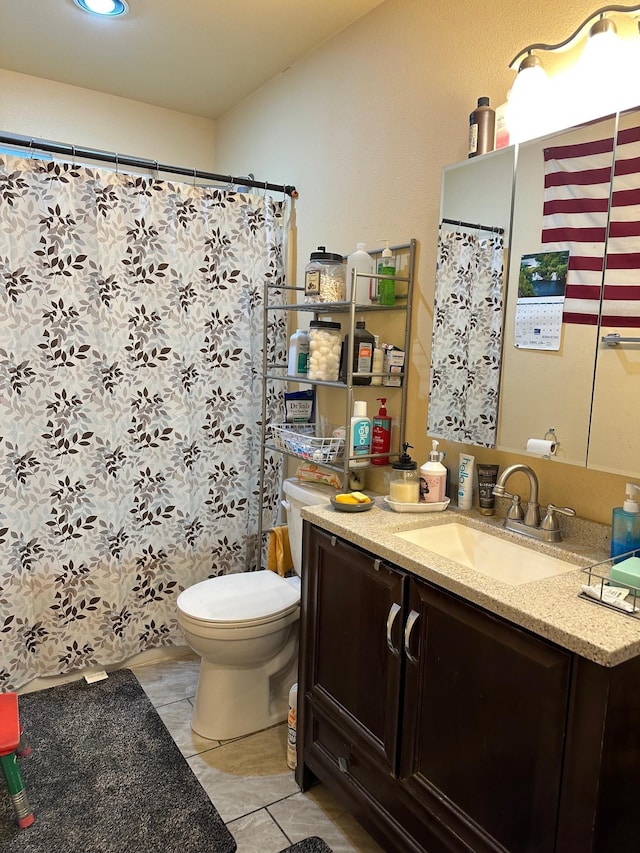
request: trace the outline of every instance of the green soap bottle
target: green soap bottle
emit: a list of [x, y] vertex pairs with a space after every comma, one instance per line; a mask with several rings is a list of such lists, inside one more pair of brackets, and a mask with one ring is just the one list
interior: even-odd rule
[[391, 278], [383, 278], [378, 280], [378, 300], [380, 305], [384, 305], [391, 306], [395, 305], [395, 281], [393, 277], [396, 272], [396, 268], [395, 259], [392, 252], [389, 247], [389, 241], [387, 240], [380, 259], [377, 268], [378, 275], [387, 276]]

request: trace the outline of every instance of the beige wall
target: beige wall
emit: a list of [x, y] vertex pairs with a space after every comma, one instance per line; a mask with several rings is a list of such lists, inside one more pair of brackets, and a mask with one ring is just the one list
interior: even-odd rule
[[0, 131], [145, 158], [171, 165], [198, 167], [203, 170], [215, 170], [215, 125], [213, 121], [90, 90], [0, 69]]
[[[466, 157], [468, 117], [479, 96], [488, 95], [493, 105], [503, 103], [513, 78], [507, 64], [520, 49], [533, 41], [560, 42], [593, 10], [593, 1], [565, 0], [560, 9], [554, 0], [504, 0], [497, 2], [434, 0], [386, 0], [371, 13], [257, 92], [217, 122], [217, 167], [223, 171], [267, 175], [270, 180], [295, 184], [301, 192], [297, 207], [299, 277], [312, 249], [323, 243], [333, 251], [350, 252], [359, 239], [376, 248], [386, 237], [396, 244], [415, 236], [419, 242], [417, 286], [412, 333], [407, 437], [419, 462], [425, 461], [427, 450], [426, 421], [429, 357], [441, 168]], [[477, 449], [471, 450], [479, 461], [526, 462], [536, 469], [541, 483], [541, 501], [573, 506], [580, 515], [609, 524], [612, 507], [623, 501], [625, 478], [532, 458]], [[522, 474], [509, 484], [526, 498], [528, 489]], [[449, 445], [447, 462], [453, 469], [461, 446]]]
[[[567, 36], [593, 9], [593, 0], [509, 0], [452, 2], [448, 0], [386, 0], [378, 8], [269, 83], [217, 123], [76, 87], [0, 70], [0, 130], [131, 154], [171, 163], [240, 174], [252, 173], [276, 182], [296, 183], [301, 195], [297, 208], [299, 272], [311, 250], [321, 243], [347, 253], [359, 239], [378, 247], [384, 238], [399, 243], [416, 236], [420, 244], [410, 366], [408, 436], [420, 461], [427, 457], [426, 402], [441, 168], [466, 157], [468, 115], [480, 95], [489, 95], [494, 106], [504, 101], [513, 77], [506, 64], [526, 44], [539, 41], [558, 42]], [[541, 479], [541, 500], [574, 507], [580, 515], [608, 523], [611, 507], [622, 502], [624, 478], [542, 461], [533, 463]], [[477, 450], [476, 458], [506, 465], [519, 457]], [[459, 447], [449, 446], [449, 463], [456, 459]]]

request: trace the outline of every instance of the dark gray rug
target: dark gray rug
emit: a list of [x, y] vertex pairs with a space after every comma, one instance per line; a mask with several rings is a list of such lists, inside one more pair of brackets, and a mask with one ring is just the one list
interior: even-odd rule
[[89, 685], [83, 680], [19, 697], [20, 720], [33, 753], [19, 761], [27, 792], [35, 813], [35, 823], [27, 830], [18, 829], [5, 791], [0, 796], [0, 850], [4, 853], [234, 853], [236, 843], [131, 671], [125, 669], [110, 674], [108, 679]]
[[279, 853], [332, 853], [331, 849], [318, 837], [311, 837], [296, 843], [282, 851]]

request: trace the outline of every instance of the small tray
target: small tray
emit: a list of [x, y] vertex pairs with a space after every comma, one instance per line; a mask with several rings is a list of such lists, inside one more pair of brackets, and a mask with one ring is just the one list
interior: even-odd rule
[[374, 501], [370, 500], [369, 502], [356, 504], [349, 504], [338, 502], [332, 495], [330, 501], [335, 510], [341, 512], [351, 512], [349, 513], [365, 512], [371, 509], [374, 505]]
[[443, 502], [425, 503], [411, 503], [395, 502], [391, 500], [389, 496], [385, 496], [384, 500], [394, 512], [414, 513], [437, 512], [446, 510], [450, 502], [450, 498], [445, 498]]

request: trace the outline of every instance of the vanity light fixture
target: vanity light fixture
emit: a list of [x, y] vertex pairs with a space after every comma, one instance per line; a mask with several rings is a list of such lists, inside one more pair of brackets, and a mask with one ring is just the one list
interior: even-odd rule
[[72, 0], [78, 7], [89, 13], [105, 17], [113, 17], [123, 15], [128, 11], [128, 4], [123, 0]]
[[[640, 101], [640, 93], [637, 81], [640, 70], [640, 46], [638, 38], [621, 40], [612, 16], [625, 15], [634, 16], [640, 30], [640, 6], [609, 5], [599, 8], [588, 16], [567, 39], [555, 44], [534, 43], [519, 51], [509, 64], [510, 69], [518, 72], [509, 96], [506, 116], [511, 142], [518, 142], [638, 105]], [[537, 53], [567, 51], [588, 34], [587, 41], [580, 57], [574, 65], [548, 78]]]

